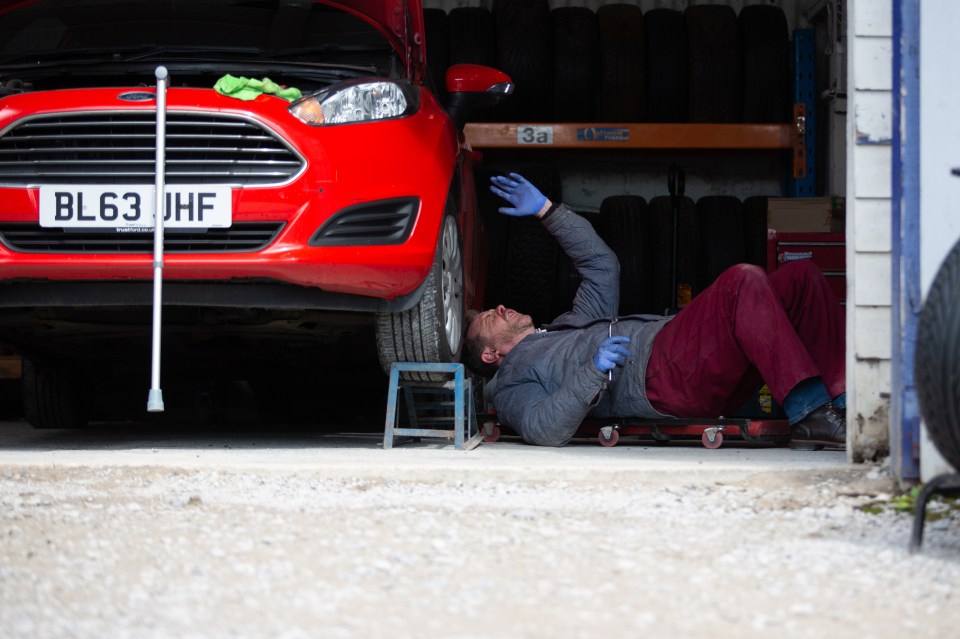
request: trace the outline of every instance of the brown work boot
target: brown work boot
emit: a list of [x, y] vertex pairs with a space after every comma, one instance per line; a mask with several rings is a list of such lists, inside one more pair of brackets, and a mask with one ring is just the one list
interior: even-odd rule
[[790, 448], [796, 450], [819, 450], [825, 447], [838, 448], [845, 451], [846, 437], [846, 429], [845, 416], [839, 411], [833, 407], [831, 403], [827, 403], [809, 414], [794, 426], [790, 444]]

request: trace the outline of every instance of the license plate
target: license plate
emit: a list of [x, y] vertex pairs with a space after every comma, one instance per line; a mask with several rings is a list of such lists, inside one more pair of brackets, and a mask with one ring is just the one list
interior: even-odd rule
[[[154, 226], [155, 190], [154, 185], [108, 186], [86, 185], [46, 185], [40, 187], [39, 213], [41, 227], [66, 228], [115, 228], [119, 230], [141, 229], [152, 230]], [[232, 189], [227, 186], [191, 185], [171, 185], [164, 188], [165, 200], [164, 228], [226, 228], [232, 225]]]

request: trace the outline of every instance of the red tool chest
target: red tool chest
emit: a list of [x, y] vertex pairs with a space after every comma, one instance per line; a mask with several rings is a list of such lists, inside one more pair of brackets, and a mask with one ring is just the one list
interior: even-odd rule
[[767, 270], [771, 273], [787, 262], [800, 259], [809, 259], [819, 266], [842, 304], [846, 301], [845, 233], [809, 232], [779, 232], [770, 228], [767, 237]]

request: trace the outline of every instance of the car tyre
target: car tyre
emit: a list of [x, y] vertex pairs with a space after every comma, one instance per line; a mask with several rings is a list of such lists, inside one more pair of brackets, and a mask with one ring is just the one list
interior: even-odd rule
[[645, 38], [641, 7], [620, 3], [602, 5], [596, 12], [600, 34], [600, 89], [599, 110], [600, 120], [604, 122], [641, 122], [646, 120], [647, 109], [646, 80], [647, 68]]
[[[463, 335], [464, 297], [463, 257], [460, 236], [456, 218], [448, 213], [444, 218], [432, 267], [422, 296], [418, 303], [408, 310], [394, 313], [377, 313], [376, 334], [379, 359], [384, 372], [389, 373], [393, 361], [446, 363], [460, 360]], [[448, 380], [448, 375], [406, 371], [403, 376], [406, 380], [427, 382]]]
[[597, 102], [600, 50], [599, 28], [595, 12], [588, 7], [556, 7], [551, 12], [551, 22], [553, 54], [553, 87], [554, 119], [559, 122], [592, 122], [598, 118]]
[[689, 6], [684, 13], [687, 30], [689, 53], [689, 122], [733, 123], [741, 121], [741, 73], [739, 27], [736, 11], [731, 6], [710, 4]]
[[435, 8], [424, 8], [424, 21], [426, 37], [427, 55], [430, 83], [436, 96], [440, 102], [445, 104], [447, 100], [447, 93], [445, 83], [445, 74], [449, 64], [449, 56], [450, 40], [448, 15], [443, 9]]
[[698, 290], [702, 291], [714, 281], [727, 268], [746, 261], [746, 234], [741, 202], [736, 196], [702, 196], [697, 202], [697, 212], [701, 243], [700, 250], [700, 259], [701, 277]]
[[767, 270], [767, 214], [769, 198], [765, 196], [751, 196], [744, 199], [742, 206], [745, 232], [745, 262], [757, 265]]
[[513, 80], [514, 91], [510, 98], [497, 107], [496, 116], [500, 121], [549, 121], [553, 119], [553, 103], [549, 98], [553, 93], [552, 83], [550, 9], [547, 0], [495, 0], [492, 9], [494, 19], [497, 60], [497, 66]]
[[788, 121], [790, 116], [790, 66], [788, 21], [781, 7], [766, 5], [750, 5], [743, 7], [739, 15], [739, 21], [742, 62], [742, 100], [743, 112], [742, 121], [748, 123], [780, 123]]
[[[699, 247], [700, 239], [696, 205], [690, 197], [677, 197], [675, 202], [673, 196], [658, 196], [651, 199], [648, 206], [654, 222], [656, 247], [653, 253], [655, 257], [654, 274], [654, 309], [657, 314], [675, 310], [679, 305], [679, 292], [681, 288], [688, 292], [691, 298], [697, 294], [697, 286], [699, 278]], [[675, 213], [677, 217], [676, 229], [677, 233], [676, 246], [678, 254], [676, 261], [676, 289], [673, 288], [673, 277], [674, 217]]]
[[456, 7], [451, 9], [448, 15], [449, 64], [465, 63], [485, 65], [493, 67], [497, 65], [495, 30], [494, 18], [490, 10], [484, 7]]
[[601, 203], [598, 225], [600, 236], [615, 253], [620, 263], [620, 294], [619, 315], [656, 312], [653, 293], [654, 287], [654, 222], [645, 199], [635, 195], [618, 195], [605, 197]]
[[942, 456], [955, 468], [960, 468], [960, 358], [960, 243], [957, 243], [940, 266], [919, 315], [914, 373], [919, 406], [931, 440]]
[[652, 122], [687, 122], [689, 115], [688, 58], [688, 48], [686, 27], [683, 15], [680, 11], [666, 8], [656, 8], [644, 14], [643, 19], [647, 49], [647, 119]]
[[22, 394], [24, 417], [34, 427], [40, 429], [51, 429], [74, 428], [85, 426], [87, 421], [84, 408], [82, 392], [78, 386], [78, 379], [72, 370], [62, 366], [42, 364], [30, 359], [24, 358], [22, 362]]

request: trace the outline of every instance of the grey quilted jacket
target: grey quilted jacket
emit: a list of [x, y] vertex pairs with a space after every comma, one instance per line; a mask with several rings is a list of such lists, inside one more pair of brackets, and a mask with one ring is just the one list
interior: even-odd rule
[[[601, 240], [587, 220], [561, 204], [543, 223], [573, 262], [582, 278], [572, 309], [544, 327], [547, 331], [528, 335], [504, 358], [497, 373], [485, 385], [485, 397], [493, 405], [502, 424], [518, 432], [526, 443], [561, 447], [570, 440], [586, 417], [659, 417], [645, 396], [645, 372], [655, 334], [671, 319], [663, 316], [637, 315], [616, 318], [619, 305], [619, 263], [614, 252]], [[611, 328], [614, 335], [629, 335], [631, 356], [625, 366], [615, 370], [612, 382], [592, 364], [592, 358]]]

